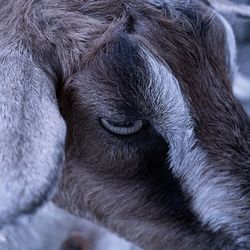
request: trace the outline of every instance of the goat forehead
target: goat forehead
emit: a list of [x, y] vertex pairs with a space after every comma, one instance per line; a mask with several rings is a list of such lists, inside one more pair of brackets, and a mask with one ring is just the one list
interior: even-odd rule
[[[199, 67], [203, 62], [209, 65], [210, 61], [206, 59], [208, 53], [210, 58], [216, 58], [216, 60], [211, 60], [211, 63], [218, 63], [222, 68], [221, 72], [225, 71], [223, 67], [224, 63], [224, 55], [223, 50], [225, 45], [223, 39], [219, 37], [213, 30], [217, 30], [217, 26], [216, 22], [211, 23], [211, 15], [200, 16], [196, 21], [201, 21], [199, 26], [195, 21], [193, 25], [189, 24], [193, 17], [191, 9], [187, 7], [188, 13], [188, 21], [184, 18], [181, 24], [178, 20], [169, 21], [169, 17], [153, 17], [149, 19], [138, 15], [135, 23], [136, 26], [130, 35], [127, 31], [120, 29], [114, 32], [115, 36], [95, 54], [91, 68], [92, 79], [96, 82], [92, 86], [98, 90], [103, 91], [103, 85], [111, 89], [106, 96], [107, 104], [114, 99], [115, 103], [120, 98], [122, 102], [130, 105], [131, 107], [140, 109], [144, 112], [152, 112], [152, 107], [157, 103], [164, 102], [162, 97], [163, 89], [173, 82], [173, 74], [184, 84], [188, 87], [190, 82], [198, 84], [201, 76], [204, 78], [203, 70], [207, 67]], [[142, 47], [146, 47], [162, 58], [166, 63], [160, 66], [161, 70], [155, 69], [160, 65], [149, 63], [154, 56], [147, 50]], [[214, 36], [218, 36], [219, 42], [217, 42], [215, 50], [214, 45]], [[208, 33], [208, 26], [212, 25], [212, 29]], [[173, 99], [174, 90], [169, 98]], [[207, 34], [212, 31], [212, 38]], [[169, 64], [173, 73], [168, 68], [167, 63]], [[211, 76], [205, 73], [206, 78]], [[154, 11], [150, 14], [156, 14]], [[163, 75], [161, 71], [165, 72]]]
[[115, 99], [116, 101], [120, 99], [131, 106], [138, 107], [139, 102], [144, 99], [149, 85], [152, 83], [150, 74], [146, 59], [139, 45], [135, 41], [131, 40], [125, 35], [122, 35], [117, 37], [110, 43], [106, 45], [94, 59], [90, 69], [92, 77], [95, 82], [91, 85], [98, 91], [102, 91], [112, 93], [112, 96], [106, 95], [110, 100]]
[[104, 75], [109, 82], [113, 82], [125, 91], [130, 89], [137, 90], [137, 88], [142, 89], [146, 87], [149, 83], [149, 74], [145, 59], [141, 53], [139, 45], [125, 36], [119, 36], [109, 45], [105, 49], [102, 58], [104, 65], [103, 71]]
[[188, 13], [192, 12], [194, 13], [201, 10], [201, 9], [205, 10], [206, 9], [205, 6], [209, 7], [210, 6], [211, 6], [208, 0], [148, 0], [148, 4], [149, 3], [159, 9], [167, 9], [171, 12], [175, 11], [177, 9], [182, 11], [185, 13], [186, 10], [187, 12]]
[[116, 107], [122, 109], [127, 106], [138, 112], [143, 116], [147, 116], [150, 118], [162, 117], [169, 112], [172, 112], [171, 106], [184, 106], [178, 102], [178, 94], [176, 88], [178, 83], [170, 69], [166, 63], [160, 63], [158, 59], [147, 49], [142, 45], [126, 37], [119, 37], [111, 44], [107, 45], [100, 55], [95, 58], [95, 62], [92, 66], [92, 71], [91, 73], [95, 82], [92, 86], [105, 95], [105, 104], [109, 105], [114, 101]]

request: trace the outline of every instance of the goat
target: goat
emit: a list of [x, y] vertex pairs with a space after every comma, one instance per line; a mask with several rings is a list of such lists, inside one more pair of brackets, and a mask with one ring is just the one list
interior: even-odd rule
[[67, 127], [65, 161], [57, 192], [54, 198], [56, 204], [80, 216], [86, 216], [99, 222], [131, 241], [146, 249], [248, 249], [250, 243], [249, 170], [250, 128], [249, 119], [232, 93], [232, 84], [235, 72], [235, 62], [234, 37], [229, 25], [206, 1], [168, 1], [76, 0], [72, 1], [54, 0], [37, 1], [33, 0], [2, 0], [0, 13], [1, 23], [1, 64], [0, 75], [2, 84], [0, 101], [1, 117], [0, 157], [1, 161], [0, 191], [1, 201], [0, 225], [14, 218], [19, 214], [29, 212], [50, 196], [62, 162], [65, 125], [58, 109], [56, 94], [59, 102], [59, 108]]
[[82, 24], [88, 37], [84, 44], [87, 48], [80, 62], [81, 67], [65, 84], [59, 98], [62, 112], [67, 124], [66, 157], [58, 193], [53, 200], [60, 206], [79, 216], [87, 216], [101, 223], [144, 249], [250, 249], [250, 126], [249, 119], [233, 94], [232, 89], [235, 73], [235, 44], [233, 32], [224, 18], [209, 6], [199, 1], [159, 1], [155, 2], [143, 1], [97, 1], [87, 1], [80, 10], [88, 26]]

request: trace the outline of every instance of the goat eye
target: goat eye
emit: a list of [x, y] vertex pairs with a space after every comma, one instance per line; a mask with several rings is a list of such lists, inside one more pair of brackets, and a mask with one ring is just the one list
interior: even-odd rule
[[125, 122], [122, 123], [118, 122], [111, 121], [104, 118], [101, 118], [100, 120], [103, 127], [110, 131], [111, 132], [118, 135], [131, 135], [136, 133], [141, 130], [142, 126], [143, 128], [143, 123], [141, 120]]

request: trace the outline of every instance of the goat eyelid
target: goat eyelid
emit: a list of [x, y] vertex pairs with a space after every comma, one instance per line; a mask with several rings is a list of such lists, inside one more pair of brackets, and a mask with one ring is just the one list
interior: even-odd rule
[[130, 135], [134, 134], [138, 132], [142, 129], [143, 125], [143, 124], [142, 120], [138, 120], [120, 124], [116, 122], [113, 122], [107, 119], [103, 118], [101, 118], [100, 121], [103, 127], [109, 131], [117, 135], [122, 135], [127, 136], [125, 135]]

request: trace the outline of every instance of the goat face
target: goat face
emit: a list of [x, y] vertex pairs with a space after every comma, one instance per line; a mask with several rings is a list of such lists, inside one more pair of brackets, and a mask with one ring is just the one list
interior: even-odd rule
[[[249, 146], [249, 122], [244, 112], [233, 96], [231, 86], [233, 76], [234, 52], [228, 50], [233, 37], [224, 19], [200, 2], [193, 1], [152, 5], [143, 1], [123, 5], [113, 1], [108, 5], [105, 1], [101, 1], [95, 6], [86, 4], [82, 9], [83, 14], [91, 17], [96, 30], [94, 19], [111, 22], [103, 33], [89, 45], [80, 69], [69, 78], [60, 96], [61, 108], [67, 124], [66, 161], [55, 201], [77, 215], [93, 217], [121, 235], [147, 249], [217, 249], [246, 247], [249, 242], [249, 193], [246, 184], [250, 175], [247, 166], [249, 155], [245, 149]], [[242, 158], [246, 162], [238, 164]]]

